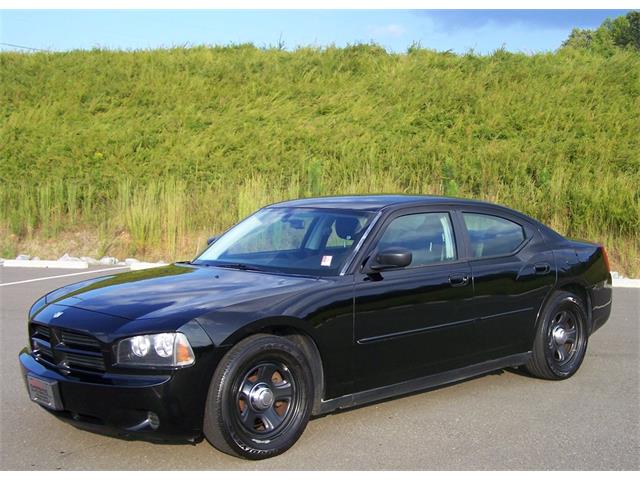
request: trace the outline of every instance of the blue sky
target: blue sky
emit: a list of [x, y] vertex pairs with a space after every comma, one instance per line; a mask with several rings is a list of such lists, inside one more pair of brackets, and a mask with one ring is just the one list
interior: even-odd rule
[[50, 50], [90, 49], [95, 47], [125, 49], [141, 49], [187, 45], [244, 43], [249, 41], [260, 47], [274, 45], [281, 41], [288, 50], [300, 46], [344, 45], [363, 42], [376, 42], [391, 51], [404, 52], [414, 41], [427, 48], [465, 52], [471, 49], [481, 53], [488, 53], [502, 47], [512, 51], [537, 52], [557, 49], [573, 27], [595, 28], [606, 18], [626, 14], [624, 10], [352, 10], [81, 10], [1, 10], [0, 15], [0, 50], [19, 50], [13, 45]]

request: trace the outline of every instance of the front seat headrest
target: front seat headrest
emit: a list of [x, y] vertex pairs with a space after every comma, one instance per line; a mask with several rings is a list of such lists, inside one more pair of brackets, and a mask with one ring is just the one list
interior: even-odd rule
[[356, 234], [357, 229], [359, 225], [358, 219], [353, 217], [337, 217], [335, 221], [335, 227], [336, 233], [340, 238], [349, 240], [354, 238]]

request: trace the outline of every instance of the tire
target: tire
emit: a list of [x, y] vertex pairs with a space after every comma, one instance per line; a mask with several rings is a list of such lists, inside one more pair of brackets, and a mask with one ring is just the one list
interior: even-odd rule
[[532, 375], [539, 378], [553, 380], [561, 380], [571, 377], [579, 368], [584, 358], [588, 343], [587, 314], [583, 301], [576, 295], [570, 292], [558, 291], [552, 295], [544, 308], [536, 333], [531, 360], [525, 365], [525, 369]]
[[273, 335], [259, 334], [247, 338], [238, 343], [223, 357], [212, 378], [206, 402], [203, 429], [205, 437], [214, 447], [223, 452], [253, 460], [268, 458], [283, 453], [295, 443], [303, 432], [309, 420], [313, 402], [312, 373], [307, 359], [299, 347], [288, 339]]

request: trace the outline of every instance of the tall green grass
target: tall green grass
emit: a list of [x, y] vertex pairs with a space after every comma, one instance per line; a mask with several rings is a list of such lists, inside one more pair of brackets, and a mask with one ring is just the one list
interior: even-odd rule
[[187, 259], [204, 246], [208, 235], [222, 230], [264, 204], [294, 197], [354, 193], [429, 193], [479, 198], [501, 203], [530, 214], [569, 236], [606, 242], [616, 268], [632, 275], [640, 274], [640, 55], [622, 51], [608, 58], [567, 49], [554, 53], [527, 55], [499, 51], [487, 56], [447, 54], [412, 48], [408, 54], [389, 54], [375, 46], [362, 45], [341, 49], [262, 50], [249, 46], [124, 52], [102, 51], [28, 54], [0, 53], [0, 256], [16, 253], [23, 247], [64, 250], [65, 234], [85, 230], [92, 232], [92, 242], [80, 253]]

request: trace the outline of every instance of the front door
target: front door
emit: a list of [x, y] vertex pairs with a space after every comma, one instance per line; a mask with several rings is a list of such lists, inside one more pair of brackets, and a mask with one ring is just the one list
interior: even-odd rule
[[355, 354], [356, 390], [365, 390], [421, 377], [468, 364], [477, 349], [472, 311], [470, 305], [473, 295], [470, 266], [461, 257], [454, 232], [452, 217], [449, 212], [424, 208], [398, 212], [386, 221], [368, 250], [371, 255], [397, 246], [412, 252], [412, 263], [406, 267], [383, 271], [372, 275], [355, 272]]

